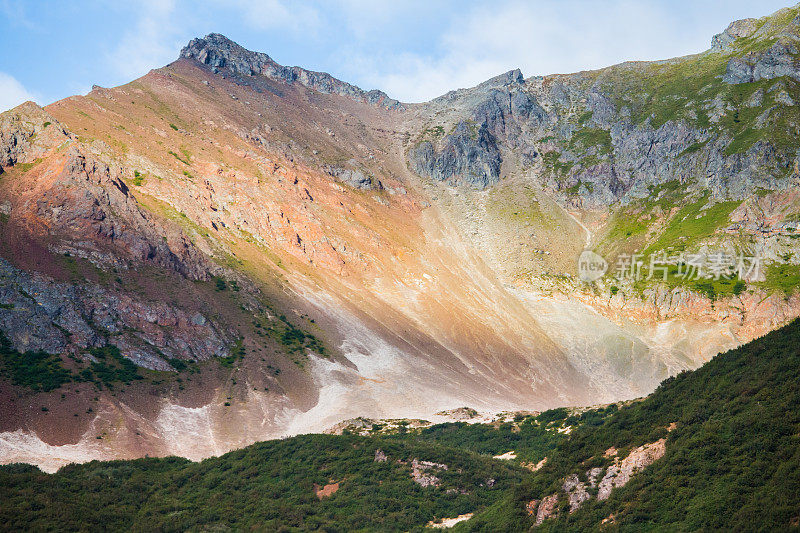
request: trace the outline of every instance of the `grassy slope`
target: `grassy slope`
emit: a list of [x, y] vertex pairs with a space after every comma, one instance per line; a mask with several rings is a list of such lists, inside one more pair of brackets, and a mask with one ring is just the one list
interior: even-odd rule
[[[757, 26], [765, 31], [760, 35], [736, 41], [733, 50], [723, 53], [708, 52], [664, 61], [625, 63], [586, 74], [585, 88], [596, 85], [609, 95], [618, 110], [628, 110], [632, 124], [657, 128], [670, 121], [683, 123], [701, 132], [705, 138], [689, 146], [676, 156], [696, 166], [696, 177], [679, 186], [677, 194], [658, 195], [670, 182], [655, 188], [647, 198], [616, 208], [613, 212], [599, 248], [601, 253], [613, 261], [618, 254], [644, 250], [646, 254], [668, 249], [691, 250], [706, 242], [718, 240], [715, 231], [729, 223], [729, 215], [738, 206], [733, 202], [718, 202], [705, 212], [698, 211], [708, 200], [684, 193], [693, 188], [705, 173], [706, 156], [701, 151], [721, 142], [724, 157], [745, 153], [757, 142], [768, 143], [766, 148], [793, 157], [797, 144], [797, 132], [800, 127], [800, 106], [783, 104], [781, 94], [785, 94], [795, 102], [800, 101], [800, 83], [787, 77], [733, 85], [722, 82], [728, 61], [733, 57], [752, 52], [762, 52], [777, 41], [777, 36], [798, 13], [800, 8], [793, 7], [758, 21]], [[577, 156], [577, 162], [563, 163], [557, 151], [544, 154], [545, 166], [560, 183], [568, 176], [593, 165], [613, 151], [605, 131], [591, 121], [591, 111], [577, 118], [577, 128], [571, 139], [559, 141], [563, 148]], [[768, 273], [768, 287], [789, 294], [795, 289], [782, 284], [777, 267]], [[681, 210], [672, 216], [653, 214], [657, 204], [667, 213], [673, 206]], [[580, 183], [564, 190], [569, 196], [580, 196], [582, 187]], [[718, 287], [722, 294], [732, 292], [726, 287]], [[722, 112], [718, 120], [711, 120], [715, 112]], [[598, 147], [597, 151], [587, 151], [592, 146]]]
[[[800, 329], [800, 320], [744, 346], [719, 356], [700, 369], [667, 380], [647, 399], [624, 408], [599, 427], [581, 427], [551, 455], [547, 466], [515, 488], [514, 495], [468, 523], [471, 530], [514, 529], [528, 524], [521, 509], [526, 501], [555, 492], [566, 474], [584, 472], [590, 467], [609, 463], [602, 452], [613, 445], [624, 453], [635, 447], [667, 436], [667, 454], [602, 503], [593, 500], [571, 516], [562, 510], [560, 519], [544, 523], [543, 531], [586, 531], [614, 513], [618, 528], [625, 531], [663, 530], [784, 530], [800, 516]], [[677, 421], [677, 429], [667, 434], [665, 426]]]
[[[542, 531], [589, 530], [613, 513], [620, 530], [786, 529], [800, 514], [800, 320], [747, 345], [719, 356], [700, 369], [668, 379], [644, 401], [564, 420], [566, 413], [555, 410], [519, 422], [518, 428], [449, 424], [409, 433], [375, 437], [310, 435], [262, 443], [196, 464], [178, 459], [97, 462], [65, 468], [55, 475], [45, 475], [32, 467], [13, 465], [0, 468], [0, 484], [5, 490], [0, 505], [0, 521], [7, 529], [45, 528], [58, 525], [60, 529], [133, 527], [140, 530], [184, 530], [214, 526], [343, 530], [414, 530], [432, 519], [479, 511], [478, 515], [458, 528], [482, 531], [519, 531], [531, 526], [523, 507], [527, 501], [558, 491], [564, 476], [609, 464], [602, 452], [614, 445], [623, 457], [631, 448], [667, 437], [667, 454], [602, 503], [592, 500], [571, 516], [562, 509], [560, 517], [544, 523]], [[422, 488], [411, 481], [409, 464], [397, 463], [414, 458], [449, 464], [449, 471], [436, 473], [444, 482], [440, 488]], [[532, 461], [547, 453], [548, 464], [536, 474], [487, 456], [516, 448]], [[565, 422], [579, 425], [569, 437], [559, 441], [537, 426]], [[316, 500], [312, 486], [341, 480], [341, 489], [328, 499]], [[373, 462], [378, 447], [391, 458], [386, 464]], [[668, 433], [665, 427], [674, 422], [678, 428]]]

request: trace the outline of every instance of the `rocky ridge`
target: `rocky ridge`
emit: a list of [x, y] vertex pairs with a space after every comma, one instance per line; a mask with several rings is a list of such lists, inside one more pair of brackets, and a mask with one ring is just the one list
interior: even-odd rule
[[[780, 140], [784, 126], [777, 133], [765, 127], [766, 122], [781, 123], [785, 116], [794, 117], [793, 99], [777, 95], [796, 90], [785, 81], [798, 79], [797, 42], [800, 32], [796, 7], [760, 20], [739, 21], [714, 39], [710, 51], [657, 64], [629, 63], [596, 71], [524, 79], [519, 71], [513, 71], [472, 89], [457, 91], [408, 111], [426, 126], [408, 150], [409, 166], [417, 173], [440, 181], [459, 176], [463, 182], [482, 188], [498, 183], [501, 175], [533, 172], [542, 186], [562, 197], [565, 202], [582, 207], [606, 207], [648, 195], [648, 188], [673, 180], [710, 191], [717, 199], [743, 199], [758, 189], [782, 190], [797, 183], [796, 154]], [[742, 105], [729, 85], [773, 81], [760, 101], [753, 99], [747, 125], [759, 134], [752, 143], [738, 148], [726, 120]], [[665, 103], [671, 100], [682, 103], [672, 116], [663, 114], [675, 105]], [[776, 41], [764, 50], [750, 44]], [[737, 130], [742, 119], [734, 118]], [[422, 118], [436, 116], [433, 121]]]
[[260, 75], [288, 83], [296, 83], [326, 94], [336, 94], [391, 110], [402, 110], [402, 104], [378, 90], [365, 91], [357, 87], [337, 79], [327, 73], [310, 71], [299, 67], [287, 67], [279, 65], [266, 54], [247, 50], [221, 34], [211, 33], [205, 37], [193, 39], [180, 51], [180, 57], [196, 59], [200, 63], [208, 65], [215, 74], [223, 71], [244, 76]]

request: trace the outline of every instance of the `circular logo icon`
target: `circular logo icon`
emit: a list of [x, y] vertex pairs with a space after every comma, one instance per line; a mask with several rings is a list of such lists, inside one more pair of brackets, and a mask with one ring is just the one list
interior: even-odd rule
[[578, 277], [583, 281], [589, 283], [601, 278], [608, 271], [608, 264], [604, 258], [598, 254], [589, 250], [585, 250], [580, 256], [578, 262]]

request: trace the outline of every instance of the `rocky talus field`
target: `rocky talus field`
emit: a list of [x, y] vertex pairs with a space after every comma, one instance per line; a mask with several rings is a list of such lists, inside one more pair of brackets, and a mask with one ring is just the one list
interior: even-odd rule
[[[506, 465], [469, 454], [508, 453], [508, 449], [461, 449], [462, 472], [444, 468], [448, 454], [426, 442], [370, 444], [349, 430], [338, 461], [351, 461], [349, 445], [390, 457], [377, 466], [407, 484], [405, 468], [456, 491], [422, 514], [396, 522], [410, 528], [488, 508], [546, 525], [586, 508], [594, 520], [609, 508], [598, 502], [615, 490], [671, 450], [667, 419], [637, 436], [609, 455], [573, 469], [574, 449], [522, 493], [514, 489], [536, 463], [580, 422], [607, 420], [606, 407], [649, 395], [664, 381], [792, 322], [800, 310], [800, 6], [762, 18], [737, 21], [712, 39], [709, 51], [664, 61], [624, 63], [600, 70], [526, 78], [518, 69], [424, 103], [402, 103], [377, 90], [366, 91], [323, 73], [281, 65], [265, 54], [247, 50], [218, 33], [191, 40], [175, 61], [121, 87], [100, 88], [41, 107], [29, 102], [0, 115], [0, 464], [29, 463], [51, 473], [72, 462], [176, 456], [196, 461], [280, 437], [322, 432], [348, 420], [419, 420], [458, 424], [452, 410], [466, 406], [481, 413], [519, 412], [518, 425], [535, 425], [541, 449]], [[607, 261], [607, 275], [587, 283], [579, 276], [578, 259], [591, 249]], [[314, 479], [322, 502], [347, 486], [347, 468], [337, 466], [327, 479]], [[699, 277], [677, 276], [696, 258], [735, 258], [722, 271], [709, 268]], [[281, 453], [334, 437], [307, 436], [237, 454]], [[172, 459], [151, 464], [172, 476], [194, 476], [199, 466]], [[229, 526], [309, 526], [278, 511], [272, 518]], [[631, 276], [625, 260], [652, 270], [653, 258], [663, 258], [664, 276]], [[480, 499], [490, 479], [509, 492]], [[41, 475], [16, 465], [2, 475], [24, 478]], [[481, 489], [461, 494], [467, 474]], [[618, 509], [600, 518], [629, 516]]]

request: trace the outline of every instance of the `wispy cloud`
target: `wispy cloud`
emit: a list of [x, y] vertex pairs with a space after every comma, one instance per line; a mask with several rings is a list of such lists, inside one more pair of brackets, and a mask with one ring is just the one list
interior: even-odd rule
[[27, 15], [25, 2], [17, 0], [0, 0], [0, 13], [9, 21], [13, 24], [30, 29], [34, 29], [36, 26]]
[[6, 73], [0, 72], [0, 112], [10, 109], [28, 100], [36, 100], [36, 97], [25, 88], [18, 80]]
[[136, 10], [140, 15], [134, 26], [123, 34], [118, 44], [107, 56], [108, 61], [118, 74], [126, 79], [131, 79], [139, 77], [147, 73], [150, 69], [159, 67], [177, 58], [176, 49], [179, 45], [176, 39], [179, 29], [172, 21], [176, 5], [175, 0], [137, 0]]
[[[50, 10], [34, 9], [34, 3], [22, 0], [0, 0], [0, 48], [16, 51], [1, 68], [21, 80], [36, 94], [64, 97], [68, 87], [124, 83], [175, 60], [180, 49], [190, 38], [216, 30], [248, 47], [273, 55], [279, 61], [325, 71], [366, 88], [378, 88], [403, 101], [424, 101], [459, 87], [472, 86], [512, 68], [521, 68], [526, 76], [597, 68], [627, 60], [661, 59], [707, 49], [711, 37], [736, 18], [765, 15], [786, 4], [787, 0], [623, 0], [403, 0], [154, 0], [49, 2]], [[74, 26], [65, 28], [62, 21], [79, 13], [87, 27], [105, 25], [102, 31], [83, 31]], [[39, 65], [48, 76], [28, 76], [29, 65]], [[96, 59], [85, 61], [86, 52], [98, 49], [109, 50]], [[64, 53], [64, 43], [76, 49], [77, 53]]]
[[[377, 54], [356, 50], [351, 57], [352, 64], [359, 65], [369, 85], [379, 87], [391, 95], [406, 101], [424, 101], [459, 87], [473, 86], [490, 77], [520, 67], [525, 76], [572, 72], [606, 66], [628, 60], [653, 60], [702, 51], [709, 46], [711, 36], [724, 28], [732, 15], [714, 1], [679, 6], [655, 0], [611, 0], [600, 2], [581, 0], [549, 0], [531, 1], [511, 0], [489, 4], [475, 4], [449, 17], [430, 50], [413, 53], [387, 51]], [[708, 14], [713, 10], [719, 21], [710, 26]]]
[[242, 22], [258, 29], [270, 29], [278, 27], [286, 28], [296, 31], [316, 31], [320, 24], [320, 13], [311, 3], [296, 0], [292, 2], [286, 2], [279, 0], [229, 0], [225, 1], [211, 0], [211, 4], [218, 4], [239, 12]]

